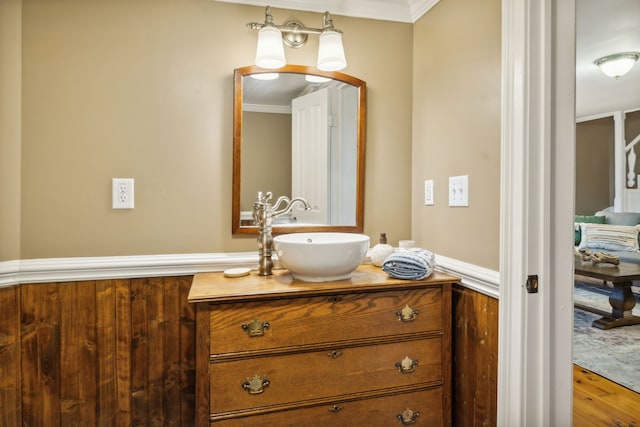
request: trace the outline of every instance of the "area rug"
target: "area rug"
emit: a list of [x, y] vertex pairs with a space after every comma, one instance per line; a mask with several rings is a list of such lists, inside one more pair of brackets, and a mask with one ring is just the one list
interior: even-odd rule
[[[630, 389], [640, 393], [640, 325], [625, 326], [606, 330], [602, 330], [591, 326], [593, 320], [600, 318], [600, 315], [574, 308], [573, 361], [576, 365], [587, 369]], [[576, 277], [574, 289], [574, 301], [583, 304], [603, 310], [610, 310], [608, 299], [610, 289], [600, 281], [595, 281]], [[636, 298], [637, 304], [633, 311], [634, 315], [640, 315], [640, 288], [633, 286], [632, 290]]]

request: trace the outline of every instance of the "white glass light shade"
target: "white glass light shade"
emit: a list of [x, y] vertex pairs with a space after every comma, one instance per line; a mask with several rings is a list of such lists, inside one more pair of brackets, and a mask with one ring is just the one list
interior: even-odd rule
[[251, 74], [250, 76], [255, 79], [258, 80], [274, 80], [278, 78], [279, 78], [279, 73], [258, 73], [256, 74]]
[[318, 53], [317, 68], [324, 71], [336, 71], [344, 69], [347, 65], [342, 41], [342, 34], [336, 31], [326, 30], [319, 35], [319, 46]]
[[624, 53], [612, 55], [598, 59], [594, 62], [601, 70], [606, 75], [616, 79], [628, 73], [638, 59], [639, 55], [638, 53], [631, 52], [629, 53]]
[[284, 53], [284, 49], [280, 30], [272, 26], [265, 26], [259, 30], [255, 64], [263, 68], [273, 69], [280, 68], [286, 64]]
[[330, 78], [319, 76], [310, 74], [306, 74], [308, 75], [305, 75], [305, 81], [309, 82], [310, 83], [322, 83], [327, 82], [331, 80]]

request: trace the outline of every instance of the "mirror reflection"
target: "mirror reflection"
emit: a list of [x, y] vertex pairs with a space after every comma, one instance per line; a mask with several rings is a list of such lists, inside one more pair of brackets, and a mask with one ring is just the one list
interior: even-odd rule
[[249, 234], [258, 233], [251, 213], [258, 193], [271, 191], [274, 196], [303, 197], [313, 206], [309, 211], [299, 208], [274, 220], [274, 233], [317, 230], [362, 232], [363, 226], [364, 146], [365, 83], [357, 78], [336, 72], [323, 72], [314, 68], [289, 65], [275, 72], [255, 67], [244, 67], [234, 71], [234, 147], [233, 232]]

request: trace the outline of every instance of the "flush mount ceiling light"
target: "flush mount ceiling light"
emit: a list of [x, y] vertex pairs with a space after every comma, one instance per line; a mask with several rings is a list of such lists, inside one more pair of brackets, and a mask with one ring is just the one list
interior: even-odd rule
[[248, 28], [259, 30], [255, 64], [261, 67], [275, 69], [283, 66], [287, 63], [284, 54], [283, 42], [293, 48], [299, 48], [305, 44], [309, 34], [319, 35], [319, 44], [317, 64], [317, 68], [324, 71], [338, 71], [346, 67], [346, 62], [342, 40], [342, 31], [335, 28], [329, 12], [324, 12], [321, 29], [305, 27], [300, 21], [288, 21], [283, 25], [275, 25], [268, 5], [265, 11], [265, 23], [247, 23]]
[[640, 53], [636, 52], [625, 52], [609, 55], [598, 59], [593, 63], [598, 66], [605, 75], [617, 79], [629, 72], [635, 63], [640, 57]]

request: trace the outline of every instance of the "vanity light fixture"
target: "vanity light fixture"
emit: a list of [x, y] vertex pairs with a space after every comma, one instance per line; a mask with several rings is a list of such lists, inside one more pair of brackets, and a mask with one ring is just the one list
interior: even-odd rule
[[324, 71], [338, 71], [343, 69], [347, 66], [342, 41], [342, 31], [335, 28], [329, 12], [324, 13], [322, 23], [322, 28], [308, 28], [298, 21], [288, 21], [281, 25], [276, 25], [271, 14], [270, 6], [267, 6], [265, 12], [265, 23], [252, 22], [247, 24], [248, 29], [259, 30], [255, 64], [263, 68], [277, 69], [285, 65], [283, 42], [293, 48], [301, 47], [306, 43], [309, 34], [319, 35], [319, 44], [317, 64], [317, 68]]
[[640, 53], [636, 52], [624, 52], [606, 56], [598, 59], [594, 62], [605, 75], [617, 79], [629, 72], [635, 63], [640, 57]]

